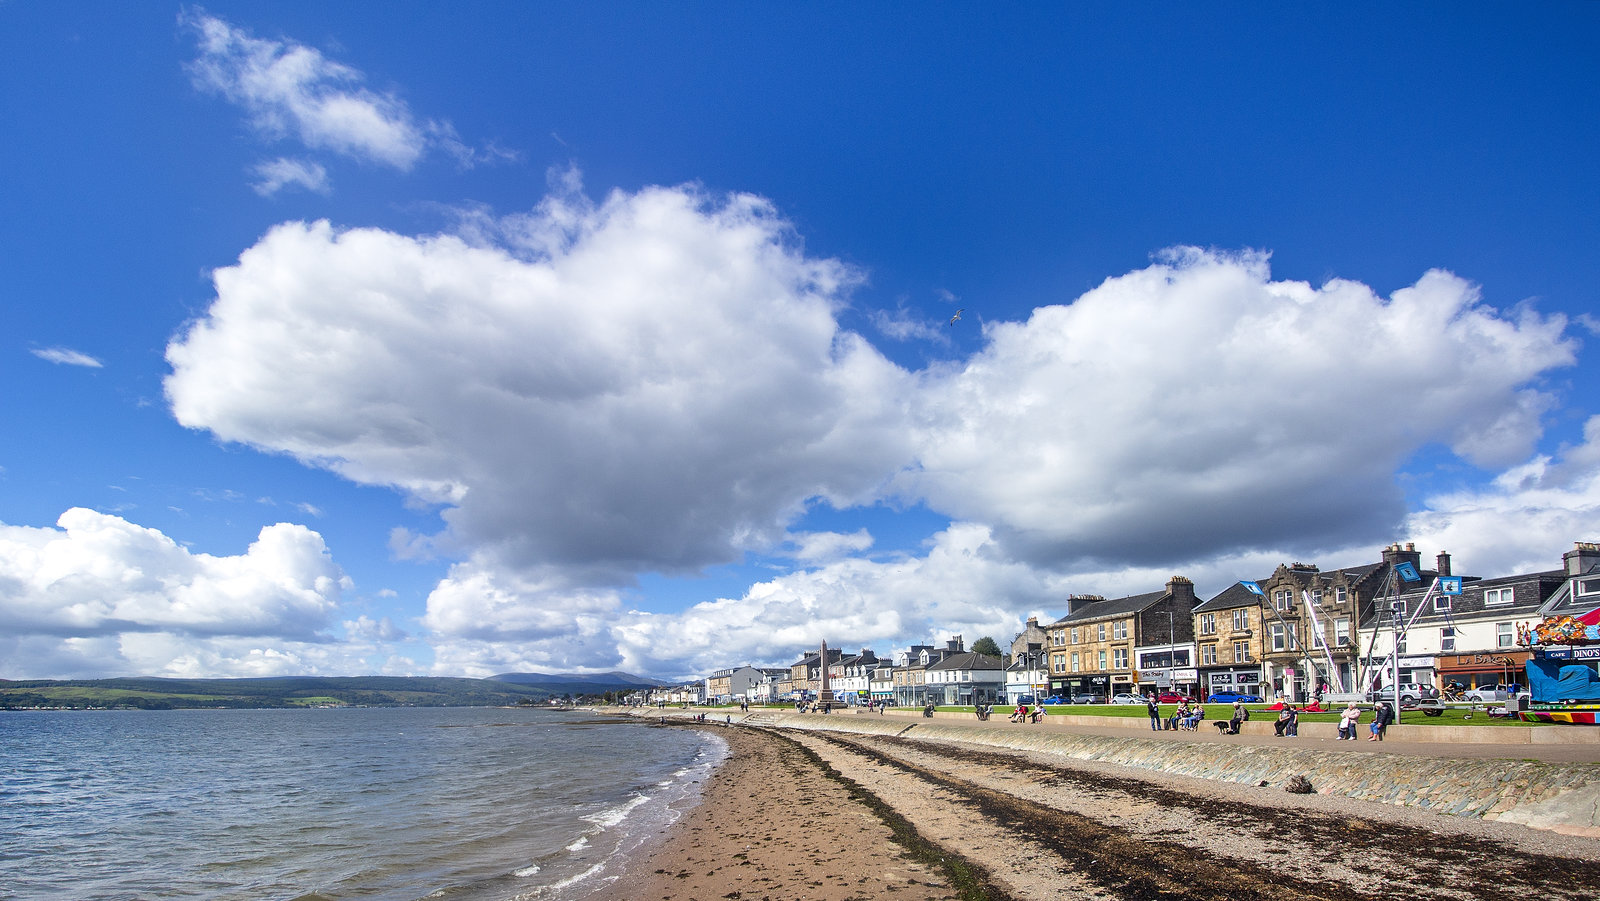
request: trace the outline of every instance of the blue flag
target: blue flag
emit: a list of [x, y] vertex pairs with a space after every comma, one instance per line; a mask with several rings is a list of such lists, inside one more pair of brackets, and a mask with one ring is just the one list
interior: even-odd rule
[[1240, 583], [1246, 590], [1255, 595], [1262, 596], [1263, 592], [1257, 583], [1250, 581], [1240, 581]]
[[1420, 576], [1415, 567], [1409, 562], [1401, 562], [1395, 566], [1396, 571], [1403, 580], [1413, 582], [1420, 581]]

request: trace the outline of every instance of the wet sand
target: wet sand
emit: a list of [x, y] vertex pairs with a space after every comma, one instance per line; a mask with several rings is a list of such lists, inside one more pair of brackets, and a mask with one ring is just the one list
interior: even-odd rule
[[718, 728], [718, 735], [728, 741], [731, 755], [705, 787], [699, 803], [678, 822], [645, 861], [631, 865], [626, 876], [590, 897], [594, 901], [708, 901], [724, 899], [779, 901], [890, 898], [899, 901], [953, 901], [959, 897], [937, 866], [925, 864], [895, 842], [893, 832], [855, 790], [827, 773], [825, 768], [791, 741], [749, 728]]
[[670, 829], [647, 859], [635, 862], [627, 876], [590, 897], [636, 901], [843, 899], [1208, 899], [1268, 899], [1505, 901], [1593, 898], [1587, 874], [1600, 860], [1600, 841], [1329, 796], [1287, 794], [1281, 789], [1175, 777], [1150, 780], [1115, 766], [1063, 762], [1056, 758], [911, 739], [704, 726], [728, 740], [732, 755], [705, 787], [701, 803]]

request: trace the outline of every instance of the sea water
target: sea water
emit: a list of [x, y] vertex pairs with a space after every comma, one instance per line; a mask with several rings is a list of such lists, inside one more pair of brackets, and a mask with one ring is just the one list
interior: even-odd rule
[[466, 708], [348, 708], [299, 710], [133, 711], [33, 711], [0, 713], [0, 899], [20, 901], [171, 899], [343, 899], [489, 901], [578, 898], [617, 877], [627, 858], [656, 837], [697, 794], [700, 782], [726, 756], [726, 745], [710, 733], [554, 710]]

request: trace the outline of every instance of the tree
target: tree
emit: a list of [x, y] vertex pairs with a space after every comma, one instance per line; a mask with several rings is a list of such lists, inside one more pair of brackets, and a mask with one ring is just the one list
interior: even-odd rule
[[983, 654], [993, 657], [998, 658], [1002, 657], [1002, 652], [997, 643], [992, 637], [986, 636], [978, 639], [972, 646], [972, 651], [976, 653]]

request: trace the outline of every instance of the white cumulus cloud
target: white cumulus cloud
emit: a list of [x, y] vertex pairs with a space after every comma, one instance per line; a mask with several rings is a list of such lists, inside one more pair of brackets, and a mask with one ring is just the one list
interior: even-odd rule
[[[212, 305], [169, 344], [166, 395], [180, 423], [438, 505], [445, 527], [430, 536], [396, 528], [389, 540], [398, 556], [452, 561], [424, 616], [440, 673], [581, 667], [681, 674], [738, 660], [773, 661], [830, 636], [882, 646], [952, 632], [1007, 640], [1026, 613], [1056, 610], [1067, 591], [1112, 595], [1157, 590], [1175, 573], [1214, 589], [1312, 554], [1335, 565], [1367, 560], [1408, 526], [1444, 540], [1444, 525], [1408, 521], [1395, 476], [1425, 448], [1444, 446], [1468, 466], [1537, 468], [1501, 497], [1437, 498], [1436, 514], [1548, 492], [1562, 546], [1589, 510], [1590, 444], [1543, 463], [1531, 456], [1555, 396], [1542, 382], [1577, 354], [1562, 317], [1490, 308], [1470, 281], [1436, 270], [1385, 298], [1359, 283], [1274, 281], [1265, 255], [1178, 250], [1019, 322], [985, 319], [979, 353], [913, 373], [894, 365], [836, 319], [860, 275], [834, 260], [811, 258], [768, 203], [746, 195], [711, 197], [694, 187], [654, 188], [587, 201], [571, 173], [528, 215], [468, 217], [460, 233], [422, 236], [320, 223], [282, 223], [215, 275]], [[691, 573], [751, 552], [793, 557], [808, 567], [672, 615], [630, 611], [627, 592], [641, 573]], [[807, 508], [883, 503], [935, 510], [951, 523], [919, 556], [875, 547], [873, 534], [794, 531]], [[1483, 544], [1481, 531], [1449, 551], [1463, 554]]]
[[373, 229], [338, 230], [324, 222], [280, 225], [215, 277], [216, 299], [206, 314], [169, 345], [166, 393], [180, 423], [339, 472], [357, 482], [395, 486], [417, 501], [446, 505], [447, 532], [428, 541], [397, 535], [409, 554], [481, 555], [512, 567], [555, 565], [586, 572], [579, 582], [621, 583], [643, 570], [688, 571], [779, 542], [808, 499], [823, 497], [844, 505], [869, 496], [909, 456], [900, 416], [906, 375], [833, 319], [854, 276], [837, 262], [807, 258], [766, 203], [745, 195], [711, 199], [692, 189], [655, 188], [594, 203], [554, 198], [533, 214], [506, 223], [504, 245], [473, 244], [452, 236], [411, 237]]
[[1501, 466], [1528, 455], [1541, 433], [1538, 415], [1551, 401], [1535, 387], [1541, 374], [1573, 363], [1577, 346], [1563, 335], [1564, 318], [1524, 312], [1513, 320], [1482, 304], [1476, 286], [1438, 270], [1386, 299], [1354, 281], [1333, 281], [1321, 287], [1271, 279], [1266, 257], [1179, 250], [1149, 268], [1111, 279], [1069, 304], [1037, 308], [1027, 322], [989, 322], [986, 348], [958, 367], [927, 371], [915, 400], [920, 464], [900, 477], [898, 490], [954, 517], [994, 524], [1006, 547], [1032, 560], [1051, 565], [1180, 560], [1234, 548], [1335, 545], [1387, 530], [1406, 514], [1394, 475], [1420, 447], [1443, 442], [1469, 462]]
[[63, 513], [54, 527], [0, 525], [0, 622], [6, 622], [6, 635], [0, 638], [0, 658], [26, 670], [2, 675], [247, 674], [301, 646], [298, 660], [341, 659], [349, 650], [329, 647], [324, 630], [331, 625], [350, 583], [316, 532], [286, 522], [267, 526], [240, 556], [193, 553], [160, 532], [108, 514], [75, 507]]

